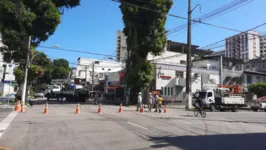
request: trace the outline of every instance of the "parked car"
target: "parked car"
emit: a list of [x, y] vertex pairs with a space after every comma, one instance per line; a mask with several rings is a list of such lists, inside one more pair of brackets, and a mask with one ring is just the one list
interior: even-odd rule
[[6, 97], [10, 97], [14, 98], [15, 96], [15, 94], [7, 94]]
[[37, 92], [39, 93], [35, 93], [34, 96], [36, 98], [44, 98], [44, 94], [41, 92]]
[[252, 101], [251, 104], [251, 109], [254, 111], [262, 110], [266, 111], [266, 96], [262, 97], [261, 97], [257, 99]]

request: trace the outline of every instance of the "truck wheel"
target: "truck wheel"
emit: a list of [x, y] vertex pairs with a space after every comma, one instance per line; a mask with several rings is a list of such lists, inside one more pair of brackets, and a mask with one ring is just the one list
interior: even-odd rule
[[232, 111], [233, 112], [237, 112], [238, 110], [238, 106], [233, 106]]
[[210, 110], [211, 112], [215, 111], [215, 107], [214, 104], [211, 104], [210, 106]]
[[254, 108], [251, 109], [254, 111], [258, 111], [258, 109]]

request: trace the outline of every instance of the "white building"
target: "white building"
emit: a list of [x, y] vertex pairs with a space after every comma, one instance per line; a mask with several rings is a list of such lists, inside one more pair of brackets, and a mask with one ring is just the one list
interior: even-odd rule
[[226, 57], [228, 57], [238, 59], [250, 59], [248, 60], [254, 59], [260, 56], [260, 35], [258, 32], [254, 31], [247, 31], [249, 32], [239, 34], [228, 38], [226, 40]]
[[[99, 82], [100, 81], [105, 79], [105, 75], [106, 73], [115, 72], [121, 71], [124, 67], [123, 63], [119, 62], [102, 60], [92, 59], [83, 58], [79, 58], [78, 61], [78, 65], [76, 71], [75, 78], [83, 79], [87, 81], [86, 82], [91, 84], [92, 82], [92, 76], [94, 79], [94, 84], [98, 84]], [[94, 76], [93, 74], [94, 71]]]
[[265, 35], [261, 37], [260, 40], [260, 50], [261, 56], [266, 56], [266, 35]]
[[[1, 52], [0, 55], [0, 82], [1, 80], [0, 87], [0, 95], [5, 96], [10, 93], [15, 93], [16, 90], [14, 85], [10, 84], [11, 82], [15, 81], [15, 76], [13, 72], [14, 68], [18, 66], [18, 64], [12, 63], [8, 63], [4, 62], [3, 54]], [[1, 34], [0, 37], [0, 47], [4, 46], [3, 45], [3, 43], [1, 41]]]
[[127, 54], [127, 49], [126, 38], [128, 38], [124, 35], [123, 31], [119, 30], [118, 32], [117, 30], [116, 41], [116, 61], [119, 62], [125, 62]]
[[[155, 57], [150, 54], [148, 56], [148, 60], [150, 60], [154, 63], [155, 67], [154, 77], [154, 81], [153, 85], [152, 90], [159, 91], [161, 92], [161, 94], [166, 101], [184, 101], [184, 100], [186, 89], [185, 90], [186, 84], [186, 54], [184, 53], [180, 53], [168, 51], [165, 50], [162, 54], [161, 56], [157, 56]], [[215, 83], [219, 84], [219, 71], [217, 70], [209, 70], [202, 68], [197, 68], [193, 67], [192, 70], [192, 93], [193, 93], [202, 89], [202, 85], [203, 83], [208, 84]]]

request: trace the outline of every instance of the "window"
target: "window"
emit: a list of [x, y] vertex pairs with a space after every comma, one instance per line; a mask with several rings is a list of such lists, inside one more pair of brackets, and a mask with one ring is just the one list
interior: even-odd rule
[[175, 73], [176, 77], [181, 78], [183, 78], [183, 72], [179, 71], [176, 71]]
[[212, 92], [208, 92], [207, 97], [212, 97]]
[[168, 95], [170, 95], [170, 87], [168, 87]]
[[167, 87], [164, 87], [164, 95], [167, 95]]
[[171, 87], [171, 95], [173, 95], [173, 87]]
[[183, 60], [182, 60], [180, 60], [180, 64], [185, 64], [186, 66], [187, 62]]
[[248, 75], [247, 76], [247, 84], [252, 84], [252, 76]]
[[163, 89], [165, 88], [161, 87], [161, 89], [160, 94], [163, 95], [163, 91], [165, 91]]

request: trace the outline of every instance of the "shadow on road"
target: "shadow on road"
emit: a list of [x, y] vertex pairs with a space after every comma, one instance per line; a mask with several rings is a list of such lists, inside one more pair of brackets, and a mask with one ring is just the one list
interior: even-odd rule
[[155, 145], [150, 146], [155, 149], [158, 148], [166, 148], [170, 146], [172, 146], [185, 150], [197, 150], [201, 149], [208, 150], [266, 150], [266, 145], [265, 141], [266, 137], [266, 133], [254, 133], [250, 134], [237, 134], [217, 135], [195, 136], [182, 136], [170, 137], [166, 136], [162, 137], [150, 137], [151, 141], [155, 143]]
[[[58, 104], [75, 104], [80, 103], [82, 105], [95, 105], [95, 102], [94, 101], [84, 102], [69, 102], [65, 101], [61, 102], [56, 100], [51, 100], [47, 101], [46, 99], [32, 99], [31, 101], [34, 107], [34, 105], [45, 105], [47, 102], [49, 105]], [[120, 105], [120, 104], [125, 102], [121, 101], [117, 101], [104, 100], [102, 100], [104, 101], [99, 101], [98, 104], [102, 103], [100, 104], [104, 105]]]

